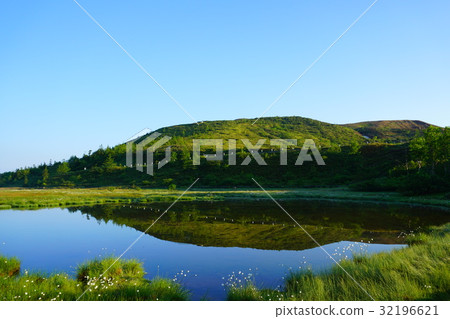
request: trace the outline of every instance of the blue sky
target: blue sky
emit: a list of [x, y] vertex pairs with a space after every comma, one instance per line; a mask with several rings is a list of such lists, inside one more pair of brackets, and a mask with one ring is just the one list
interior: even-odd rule
[[[78, 0], [82, 4], [149, 72], [198, 120], [218, 120], [256, 117], [314, 61], [373, 1], [299, 1], [128, 1]], [[0, 135], [0, 172], [82, 154], [99, 147], [117, 144], [144, 128], [156, 129], [160, 127], [194, 122], [173, 103], [86, 15], [72, 0], [14, 1], [3, 2], [0, 12]], [[347, 123], [370, 120], [393, 119], [416, 119], [443, 126], [450, 126], [450, 36], [450, 1], [380, 0], [265, 116], [299, 115], [333, 123]]]

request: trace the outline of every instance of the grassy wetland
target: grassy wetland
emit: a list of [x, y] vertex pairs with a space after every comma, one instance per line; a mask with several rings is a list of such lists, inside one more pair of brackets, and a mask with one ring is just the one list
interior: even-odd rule
[[[367, 141], [360, 134], [369, 134], [364, 126], [353, 128], [335, 126], [300, 118], [266, 119], [266, 129], [283, 128], [288, 134], [295, 127], [302, 132], [307, 126], [324, 135], [316, 140], [327, 165], [319, 169], [311, 163], [299, 166], [293, 164], [299, 149], [289, 149], [291, 165], [279, 166], [279, 153], [270, 148], [262, 148], [260, 154], [269, 165], [276, 165], [277, 169], [269, 169], [256, 165], [231, 165], [203, 160], [202, 169], [192, 165], [189, 147], [183, 147], [191, 138], [210, 137], [211, 129], [228, 128], [233, 132], [250, 121], [212, 122], [206, 126], [173, 127], [159, 131], [174, 137], [174, 159], [153, 179], [125, 165], [125, 144], [99, 150], [81, 157], [0, 174], [0, 231], [1, 255], [18, 257], [0, 257], [0, 300], [76, 300], [81, 294], [84, 300], [204, 300], [199, 295], [206, 291], [217, 300], [366, 300], [372, 297], [377, 300], [448, 300], [450, 287], [449, 252], [449, 225], [448, 212], [450, 207], [449, 160], [449, 144], [450, 130], [429, 126], [407, 136], [387, 134], [381, 141], [374, 137]], [[277, 200], [323, 245], [339, 254], [339, 264], [367, 290], [367, 294], [321, 252], [320, 256], [310, 239], [272, 203], [266, 193], [253, 184], [253, 176]], [[131, 260], [121, 260], [108, 269], [115, 259], [98, 253], [99, 249], [108, 249], [112, 256], [123, 251], [122, 243], [131, 242], [156, 221], [159, 221], [147, 234]], [[180, 283], [168, 275], [195, 266], [198, 279]], [[342, 252], [342, 246], [367, 243], [365, 250]], [[267, 131], [253, 132], [250, 137], [272, 138], [280, 133], [278, 129], [267, 136]], [[263, 267], [258, 279], [242, 270], [255, 267]], [[177, 205], [162, 218], [157, 218], [169, 205], [178, 200]], [[196, 188], [181, 196], [185, 188], [197, 179]], [[249, 154], [242, 148], [237, 155], [240, 162]], [[28, 272], [21, 267], [43, 269], [47, 272]], [[400, 234], [406, 234], [407, 248], [401, 248], [405, 243]], [[67, 266], [88, 260], [74, 269]], [[228, 277], [223, 290], [219, 280]], [[303, 268], [304, 261], [307, 255], [310, 263]], [[160, 264], [165, 276], [159, 276]]]
[[[189, 300], [190, 292], [174, 279], [156, 277], [151, 280], [144, 279], [144, 268], [140, 261], [133, 259], [115, 261], [114, 257], [90, 260], [78, 266], [74, 277], [62, 273], [50, 274], [32, 273], [20, 270], [20, 261], [16, 258], [8, 258], [0, 256], [0, 300], [44, 300], [51, 301], [76, 300], [85, 292], [80, 300]], [[450, 239], [450, 224], [438, 227], [433, 227], [425, 231], [407, 236], [408, 247], [388, 253], [380, 253], [369, 256], [357, 255], [351, 260], [345, 260], [340, 263], [343, 268], [360, 283], [375, 300], [448, 300], [450, 283], [450, 248], [448, 244]], [[362, 290], [338, 267], [334, 266], [331, 270], [316, 274], [308, 270], [291, 272], [280, 289], [265, 289], [254, 284], [252, 277], [240, 272], [230, 277], [227, 283], [227, 300], [370, 300], [369, 296]]]
[[[0, 175], [0, 306], [17, 308], [0, 311], [1, 315], [31, 312], [34, 317], [51, 316], [52, 312], [35, 311], [29, 306], [47, 304], [13, 303], [9, 301], [297, 301], [450, 301], [450, 133], [448, 103], [448, 40], [450, 1], [410, 1], [406, 12], [398, 1], [346, 1], [343, 6], [336, 2], [292, 1], [286, 5], [226, 1], [174, 6], [146, 1], [111, 5], [106, 1], [73, 1], [40, 4], [36, 15], [36, 1], [9, 1], [0, 13], [4, 31], [0, 83], [0, 104], [2, 109]], [[178, 304], [153, 303], [146, 316], [161, 314], [175, 315]], [[181, 317], [209, 317], [202, 302], [197, 309], [181, 309]], [[136, 313], [145, 302], [126, 310], [127, 303], [120, 303], [120, 311], [110, 311], [114, 317]], [[298, 313], [288, 306], [274, 310], [277, 317]], [[367, 310], [342, 306], [357, 316]], [[406, 305], [408, 316], [420, 313]], [[231, 310], [233, 302], [222, 304]], [[214, 311], [226, 315], [218, 306]]]
[[111, 300], [115, 301], [162, 300], [188, 300], [189, 292], [172, 279], [156, 278], [149, 280], [144, 279], [144, 270], [141, 262], [132, 259], [115, 261], [116, 259], [112, 257], [101, 259], [96, 259], [83, 263], [77, 267], [76, 276], [73, 278], [64, 273], [59, 273], [47, 275], [38, 273], [20, 272], [20, 261], [16, 258], [0, 257], [0, 300], [21, 301], [65, 301], [75, 300], [94, 301]]
[[[63, 207], [115, 203], [134, 203], [171, 202], [181, 195], [182, 190], [152, 189], [103, 187], [101, 188], [57, 188], [41, 189], [19, 188], [0, 188], [0, 209], [35, 209], [47, 207]], [[277, 199], [308, 199], [383, 202], [391, 202], [450, 207], [449, 195], [444, 193], [412, 196], [407, 196], [394, 192], [372, 192], [354, 191], [345, 187], [333, 188], [274, 189], [269, 189], [270, 194]], [[233, 200], [259, 200], [269, 198], [262, 190], [247, 188], [243, 189], [203, 189], [191, 190], [179, 200], [186, 201]]]
[[[388, 253], [381, 253], [370, 256], [360, 255], [351, 260], [344, 260], [339, 264], [376, 300], [448, 300], [450, 296], [450, 223], [446, 225], [432, 228], [427, 231], [415, 234], [411, 234], [407, 236], [408, 247]], [[257, 287], [252, 281], [248, 280], [241, 284], [231, 283], [228, 292], [228, 300], [368, 300], [372, 299], [363, 290], [356, 286], [352, 279], [343, 272], [337, 265], [329, 271], [314, 275], [311, 271], [293, 272], [287, 277], [283, 288], [278, 290]]]
[[[291, 212], [296, 211], [296, 203], [304, 203], [295, 218], [322, 244], [350, 241], [384, 244], [399, 244], [398, 233], [405, 225], [414, 230], [406, 236], [407, 248], [374, 254], [361, 253], [340, 261], [341, 266], [353, 277], [377, 300], [448, 300], [450, 287], [449, 251], [450, 225], [438, 226], [447, 218], [443, 215], [450, 205], [446, 193], [408, 196], [393, 192], [363, 192], [341, 187], [337, 188], [269, 189], [269, 193]], [[211, 247], [240, 247], [275, 251], [282, 250], [300, 251], [313, 248], [307, 237], [277, 210], [272, 212], [265, 192], [255, 189], [195, 189], [186, 194], [177, 205], [152, 228], [148, 235], [170, 242]], [[190, 287], [169, 276], [146, 276], [144, 264], [140, 259], [120, 260], [104, 273], [115, 260], [113, 256], [89, 259], [70, 272], [36, 272], [23, 269], [20, 258], [0, 256], [0, 300], [75, 300], [84, 293], [81, 300], [194, 300]], [[67, 207], [67, 211], [96, 219], [98, 223], [111, 223], [143, 232], [152, 222], [155, 214], [181, 195], [181, 190], [103, 187], [99, 188], [0, 188], [0, 209], [30, 210], [55, 207]], [[242, 272], [232, 273], [225, 284], [225, 300], [368, 300], [369, 298], [338, 266], [318, 272], [307, 268], [290, 270], [278, 288], [268, 287]], [[444, 213], [427, 214], [428, 221], [422, 216], [427, 207], [438, 206]], [[365, 207], [363, 212], [355, 214], [355, 207]]]

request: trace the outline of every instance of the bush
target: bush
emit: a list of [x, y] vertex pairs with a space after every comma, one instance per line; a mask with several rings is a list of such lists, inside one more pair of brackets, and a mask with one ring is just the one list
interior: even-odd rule
[[401, 183], [401, 178], [394, 178], [382, 177], [380, 178], [372, 179], [352, 184], [350, 188], [357, 191], [377, 192], [382, 191], [397, 191]]
[[418, 174], [413, 174], [415, 175], [406, 176], [403, 182], [397, 190], [407, 195], [415, 195], [428, 194], [448, 192], [450, 189], [450, 183], [448, 180], [436, 175]]
[[436, 175], [420, 174], [413, 174], [408, 176], [396, 177], [384, 177], [368, 180], [350, 185], [351, 189], [359, 191], [377, 192], [382, 191], [397, 191], [406, 195], [421, 195], [439, 193], [444, 193], [450, 191], [450, 182], [446, 179]]

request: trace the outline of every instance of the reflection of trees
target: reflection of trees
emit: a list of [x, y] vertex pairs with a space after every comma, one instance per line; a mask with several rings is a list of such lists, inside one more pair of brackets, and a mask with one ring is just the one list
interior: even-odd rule
[[[149, 231], [150, 235], [166, 240], [209, 246], [227, 247], [232, 246], [266, 249], [280, 249], [297, 250], [315, 247], [314, 244], [307, 235], [296, 227], [290, 218], [276, 207], [272, 207], [271, 202], [261, 201], [257, 202], [216, 202], [212, 203], [196, 202], [177, 203], [176, 207], [164, 215]], [[419, 226], [442, 223], [446, 221], [444, 213], [418, 207], [414, 207], [321, 202], [313, 201], [281, 203], [293, 216], [319, 243], [324, 244], [340, 241], [369, 241], [377, 243], [398, 243], [397, 235], [402, 231], [406, 232]], [[81, 208], [81, 213], [95, 218], [100, 222], [112, 222], [118, 225], [125, 225], [144, 232], [162, 213], [168, 207], [168, 203], [153, 203], [145, 206], [101, 205]], [[68, 209], [73, 212], [79, 209]]]

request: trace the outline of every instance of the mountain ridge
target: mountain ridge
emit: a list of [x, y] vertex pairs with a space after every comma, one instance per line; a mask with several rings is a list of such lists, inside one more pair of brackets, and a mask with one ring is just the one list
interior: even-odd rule
[[366, 142], [371, 139], [375, 139], [379, 142], [398, 143], [407, 142], [415, 137], [417, 133], [432, 125], [418, 120], [387, 120], [371, 121], [343, 124], [335, 124], [298, 116], [285, 116], [283, 117], [263, 117], [253, 126], [254, 119], [245, 119], [204, 121], [200, 123], [180, 124], [159, 128], [144, 136], [147, 136], [154, 132], [180, 138], [212, 138], [235, 139], [247, 138], [255, 141], [261, 138], [272, 139], [296, 139], [301, 140], [309, 138], [314, 139], [319, 146], [328, 147], [334, 145], [347, 145]]
[[[262, 118], [253, 126], [254, 119], [242, 119], [223, 121], [208, 121], [200, 123], [183, 124], [159, 128], [132, 142], [139, 143], [154, 132], [172, 137], [163, 147], [159, 147], [155, 153], [156, 162], [163, 157], [167, 145], [172, 149], [171, 161], [152, 176], [126, 166], [126, 144], [122, 143], [112, 147], [102, 148], [81, 157], [72, 156], [69, 160], [27, 168], [0, 174], [0, 186], [51, 187], [141, 186], [146, 187], [172, 187], [189, 185], [196, 178], [200, 178], [199, 186], [221, 187], [254, 186], [252, 177], [257, 177], [260, 181], [283, 187], [311, 187], [345, 185], [397, 174], [409, 174], [408, 170], [416, 168], [409, 161], [411, 157], [408, 142], [430, 124], [419, 121], [375, 121], [342, 125], [328, 123], [297, 116], [289, 117], [270, 117]], [[209, 139], [223, 139], [224, 150], [228, 149], [230, 139], [236, 140], [236, 149], [237, 165], [228, 165], [228, 151], [224, 152], [224, 161], [208, 161], [202, 156], [202, 165], [193, 165], [192, 152], [194, 139]], [[299, 166], [295, 165], [295, 161], [303, 144], [305, 139], [313, 139], [327, 165], [319, 167], [311, 162], [307, 162]], [[248, 139], [254, 146], [260, 139], [266, 139], [259, 155], [267, 162], [267, 166], [257, 165], [253, 159], [249, 165], [243, 164], [246, 157], [251, 155], [249, 149], [243, 144], [242, 139]], [[293, 139], [297, 141], [297, 147], [289, 147], [288, 165], [280, 165], [279, 147], [270, 145], [270, 139]], [[374, 138], [366, 138], [357, 129], [370, 127]], [[202, 154], [214, 153], [213, 147], [202, 147]]]

